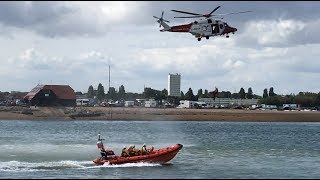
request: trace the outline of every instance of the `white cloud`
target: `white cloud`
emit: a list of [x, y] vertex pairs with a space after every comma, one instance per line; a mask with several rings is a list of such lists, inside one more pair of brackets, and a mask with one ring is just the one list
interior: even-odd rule
[[259, 45], [266, 46], [272, 46], [287, 45], [290, 41], [291, 36], [296, 35], [297, 33], [302, 31], [306, 25], [307, 24], [302, 21], [290, 19], [279, 19], [277, 20], [262, 20], [250, 21], [246, 23], [245, 29], [240, 40], [242, 41], [246, 39], [248, 39], [259, 44]]

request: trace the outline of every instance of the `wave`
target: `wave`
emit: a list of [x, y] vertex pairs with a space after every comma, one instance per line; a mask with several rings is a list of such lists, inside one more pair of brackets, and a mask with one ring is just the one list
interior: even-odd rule
[[118, 165], [112, 165], [105, 163], [104, 165], [100, 166], [95, 165], [92, 161], [80, 161], [64, 160], [64, 161], [42, 162], [36, 162], [38, 163], [30, 162], [24, 162], [14, 161], [0, 162], [0, 172], [22, 172], [43, 171], [50, 171], [66, 169], [82, 169], [103, 168], [121, 168], [136, 167], [140, 167], [161, 166], [161, 164], [151, 163], [143, 163], [145, 162], [137, 163], [130, 163]]
[[36, 161], [41, 162], [63, 161], [65, 159], [77, 161], [81, 160], [82, 161], [89, 160], [96, 157], [100, 155], [98, 151], [95, 146], [91, 145], [78, 144], [70, 145], [59, 145], [45, 144], [38, 143], [34, 144], [22, 144], [4, 145], [0, 145], [0, 159], [3, 161], [9, 161], [32, 162]]
[[99, 167], [108, 168], [121, 168], [125, 167], [123, 168], [132, 167], [146, 167], [161, 166], [161, 164], [155, 163], [140, 162], [138, 163], [131, 163], [121, 164], [115, 165], [111, 165], [107, 163], [106, 163]]
[[3, 171], [38, 171], [55, 170], [71, 168], [76, 168], [80, 169], [85, 168], [94, 167], [92, 161], [75, 161], [67, 160], [65, 161], [45, 162], [35, 162], [37, 163], [31, 162], [9, 161], [5, 162], [0, 162], [0, 172]]

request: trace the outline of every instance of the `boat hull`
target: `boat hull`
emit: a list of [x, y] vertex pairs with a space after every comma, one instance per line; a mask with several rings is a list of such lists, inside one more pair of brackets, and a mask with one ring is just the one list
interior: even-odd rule
[[178, 152], [182, 149], [183, 145], [179, 144], [175, 144], [175, 145], [169, 147], [163, 148], [156, 150], [154, 150], [146, 155], [141, 155], [126, 157], [116, 156], [108, 158], [109, 159], [101, 160], [100, 158], [96, 158], [93, 162], [98, 165], [103, 165], [104, 163], [115, 164], [134, 163], [143, 162], [156, 163], [163, 164], [169, 161], [175, 157]]

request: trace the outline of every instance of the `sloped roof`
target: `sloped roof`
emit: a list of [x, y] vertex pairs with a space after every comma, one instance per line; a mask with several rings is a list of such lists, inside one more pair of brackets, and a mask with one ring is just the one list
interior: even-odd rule
[[68, 85], [38, 85], [32, 89], [24, 98], [25, 99], [30, 100], [38, 93], [42, 90], [50, 90], [54, 92], [57, 97], [57, 98], [61, 99], [65, 99], [67, 100], [72, 99], [76, 99], [76, 96], [74, 90]]

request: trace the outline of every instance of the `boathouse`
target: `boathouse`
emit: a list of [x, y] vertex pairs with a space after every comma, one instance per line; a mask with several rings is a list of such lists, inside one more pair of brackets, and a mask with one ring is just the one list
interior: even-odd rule
[[36, 105], [39, 106], [75, 106], [76, 104], [76, 95], [74, 90], [68, 85], [38, 85], [32, 89], [24, 98], [24, 101], [32, 106]]

